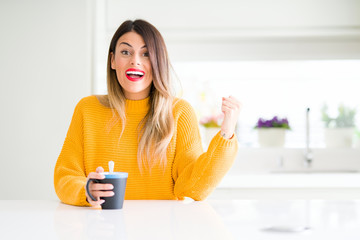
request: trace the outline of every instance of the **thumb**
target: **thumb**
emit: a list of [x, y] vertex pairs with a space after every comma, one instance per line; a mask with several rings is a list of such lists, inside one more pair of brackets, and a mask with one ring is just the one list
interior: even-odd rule
[[100, 165], [96, 170], [97, 173], [101, 173], [105, 171], [104, 170]]

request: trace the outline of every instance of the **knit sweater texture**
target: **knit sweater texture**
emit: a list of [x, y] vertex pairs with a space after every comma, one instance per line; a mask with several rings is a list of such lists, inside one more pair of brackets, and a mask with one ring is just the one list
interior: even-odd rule
[[84, 188], [89, 172], [95, 172], [97, 167], [101, 166], [108, 172], [108, 161], [115, 161], [114, 172], [128, 172], [128, 177], [125, 195], [125, 199], [164, 199], [181, 200], [185, 197], [189, 197], [195, 200], [203, 200], [212, 192], [232, 165], [237, 153], [238, 145], [235, 134], [231, 139], [225, 139], [218, 133], [211, 142], [206, 152], [203, 151], [197, 118], [193, 109], [189, 103], [181, 99], [174, 100], [173, 112], [175, 127], [175, 131], [167, 150], [167, 163], [165, 169], [160, 165], [156, 165], [149, 171], [140, 171], [137, 162], [138, 132], [138, 125], [145, 116], [149, 109], [149, 97], [142, 100], [126, 100], [126, 122], [124, 132], [120, 138], [121, 126], [120, 121], [114, 122], [113, 113], [111, 109], [101, 104], [96, 96], [90, 96], [84, 98], [77, 104], [60, 154], [57, 161], [54, 172], [54, 184], [56, 193], [61, 201], [67, 204], [82, 206], [90, 206], [86, 199]]

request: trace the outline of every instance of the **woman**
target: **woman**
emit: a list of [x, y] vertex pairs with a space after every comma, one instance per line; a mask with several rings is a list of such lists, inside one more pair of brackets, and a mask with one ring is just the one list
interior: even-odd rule
[[100, 184], [90, 183], [90, 192], [98, 201], [90, 199], [84, 188], [89, 178], [102, 179], [103, 168], [98, 166], [106, 166], [109, 161], [115, 161], [115, 171], [129, 172], [129, 176], [125, 195], [125, 199], [182, 199], [186, 196], [199, 201], [207, 197], [232, 165], [237, 153], [237, 142], [234, 132], [240, 109], [240, 103], [233, 97], [223, 98], [221, 110], [225, 114], [221, 130], [213, 139], [207, 152], [203, 152], [196, 116], [193, 109], [186, 101], [174, 98], [170, 92], [169, 60], [164, 40], [156, 28], [144, 20], [126, 21], [116, 30], [111, 42], [108, 55], [107, 74], [108, 96], [91, 96], [83, 98], [77, 105], [61, 152], [55, 168], [54, 179], [55, 190], [60, 200], [67, 204], [89, 206], [97, 206], [105, 202], [99, 198], [113, 195], [111, 184]]

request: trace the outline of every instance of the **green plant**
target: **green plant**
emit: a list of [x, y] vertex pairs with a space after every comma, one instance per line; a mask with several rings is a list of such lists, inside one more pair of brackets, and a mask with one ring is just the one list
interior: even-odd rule
[[330, 117], [328, 113], [328, 108], [327, 104], [324, 104], [321, 110], [322, 116], [322, 120], [325, 124], [326, 129], [327, 128], [338, 128], [353, 127], [355, 126], [355, 122], [356, 108], [352, 108], [348, 107], [341, 103], [338, 107], [338, 115], [335, 117]]

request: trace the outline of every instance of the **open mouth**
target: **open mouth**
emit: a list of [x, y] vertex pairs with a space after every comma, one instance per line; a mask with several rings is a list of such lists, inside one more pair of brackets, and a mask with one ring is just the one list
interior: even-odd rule
[[136, 69], [129, 69], [124, 73], [126, 73], [126, 77], [131, 81], [138, 81], [142, 79], [144, 77], [145, 73], [146, 72]]

